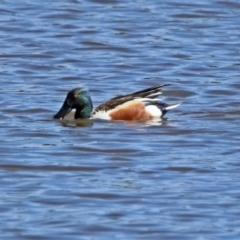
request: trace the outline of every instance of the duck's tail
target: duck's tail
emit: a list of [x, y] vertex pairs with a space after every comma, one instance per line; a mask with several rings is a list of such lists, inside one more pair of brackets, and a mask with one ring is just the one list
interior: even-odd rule
[[178, 107], [181, 103], [177, 103], [179, 104], [170, 105], [166, 107], [165, 108], [166, 112], [167, 111], [174, 108]]

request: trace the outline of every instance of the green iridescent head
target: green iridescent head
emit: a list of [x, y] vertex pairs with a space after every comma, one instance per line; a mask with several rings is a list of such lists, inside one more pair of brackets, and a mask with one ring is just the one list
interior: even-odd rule
[[54, 117], [56, 119], [61, 119], [65, 117], [72, 109], [76, 109], [74, 117], [76, 119], [81, 118], [83, 119], [90, 118], [93, 107], [92, 101], [87, 88], [81, 87], [83, 88], [76, 88], [68, 92], [67, 96], [61, 108], [58, 112]]

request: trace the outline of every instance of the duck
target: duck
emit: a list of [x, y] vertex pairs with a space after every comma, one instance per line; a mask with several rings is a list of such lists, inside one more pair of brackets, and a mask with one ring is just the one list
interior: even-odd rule
[[163, 84], [157, 86], [148, 88], [138, 91], [129, 94], [116, 96], [94, 108], [92, 100], [90, 96], [89, 91], [87, 87], [81, 87], [75, 88], [68, 92], [65, 100], [62, 106], [58, 112], [52, 117], [55, 119], [62, 119], [70, 112], [75, 109], [74, 119], [92, 119], [96, 118], [99, 119], [112, 120], [135, 121], [147, 121], [155, 119], [160, 119], [171, 109], [178, 107], [181, 103], [175, 104], [168, 104], [163, 102], [158, 98], [162, 93], [162, 88], [171, 84]]

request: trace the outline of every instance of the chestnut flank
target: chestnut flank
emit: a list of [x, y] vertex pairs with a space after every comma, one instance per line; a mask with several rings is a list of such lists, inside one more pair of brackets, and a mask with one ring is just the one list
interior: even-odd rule
[[109, 114], [112, 120], [120, 120], [139, 121], [143, 121], [150, 120], [151, 118], [150, 114], [145, 110], [145, 106], [141, 101], [137, 100], [133, 100], [125, 103], [110, 111]]

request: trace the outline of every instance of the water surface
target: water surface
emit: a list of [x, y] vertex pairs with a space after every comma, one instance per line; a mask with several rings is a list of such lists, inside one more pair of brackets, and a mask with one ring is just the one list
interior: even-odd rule
[[[240, 195], [239, 152], [239, 97], [240, 85], [239, 81], [240, 5], [237, 1], [212, 1], [206, 0], [190, 3], [186, 1], [140, 1], [95, 0], [89, 1], [67, 0], [54, 1], [2, 0], [0, 4], [0, 68], [1, 74], [0, 97], [0, 156], [1, 197], [0, 206], [1, 220], [0, 233], [1, 239], [19, 240], [34, 239], [186, 239], [227, 239], [240, 239], [239, 201]], [[95, 106], [114, 96], [139, 90], [143, 88], [168, 83], [172, 85], [165, 88], [162, 99], [169, 103], [183, 102], [180, 107], [169, 112], [166, 119], [157, 123], [132, 123], [128, 122], [53, 120], [52, 116], [58, 111], [68, 91], [79, 86], [85, 86], [89, 88]]]

